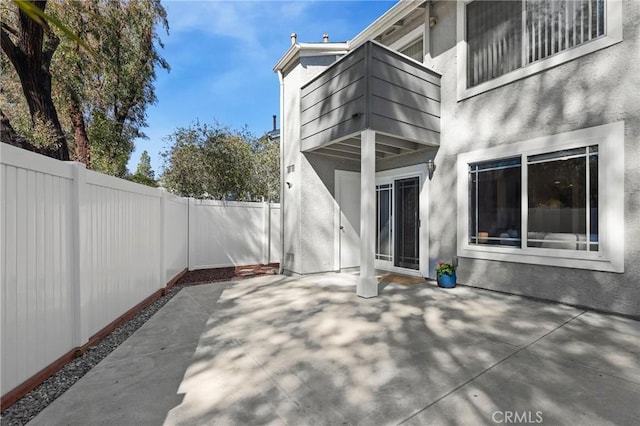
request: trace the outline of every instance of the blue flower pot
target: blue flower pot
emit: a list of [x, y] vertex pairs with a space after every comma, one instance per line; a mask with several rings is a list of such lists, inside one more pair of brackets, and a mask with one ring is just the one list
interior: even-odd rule
[[443, 288], [454, 288], [456, 285], [456, 276], [455, 271], [452, 275], [442, 273], [437, 279], [438, 285], [439, 286]]

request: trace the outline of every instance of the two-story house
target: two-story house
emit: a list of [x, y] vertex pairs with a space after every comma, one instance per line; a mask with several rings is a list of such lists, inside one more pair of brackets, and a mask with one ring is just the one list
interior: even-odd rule
[[281, 109], [283, 269], [297, 275], [360, 268], [357, 293], [369, 298], [378, 294], [377, 270], [433, 277], [438, 260], [458, 261], [458, 281], [463, 284], [636, 316], [640, 314], [640, 4], [635, 0], [541, 0], [477, 1], [401, 1], [348, 42], [293, 43], [274, 68], [280, 79]]

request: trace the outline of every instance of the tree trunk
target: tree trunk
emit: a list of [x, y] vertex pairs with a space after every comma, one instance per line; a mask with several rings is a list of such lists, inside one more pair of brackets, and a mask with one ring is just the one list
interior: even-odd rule
[[69, 113], [74, 131], [74, 136], [76, 144], [76, 154], [77, 160], [85, 164], [90, 169], [90, 152], [89, 141], [87, 133], [83, 114], [79, 103], [76, 99], [72, 99], [70, 103], [70, 109]]
[[[50, 67], [51, 59], [60, 41], [49, 28], [45, 31], [46, 23], [41, 24], [33, 20], [20, 10], [19, 15], [20, 26], [18, 36], [17, 44], [12, 41], [3, 25], [1, 37], [1, 47], [13, 65], [20, 79], [21, 84], [30, 112], [33, 124], [39, 119], [52, 124], [55, 134], [52, 146], [44, 148], [45, 155], [64, 160], [69, 160], [68, 146], [51, 95], [51, 80]], [[43, 1], [30, 1], [37, 7], [44, 11], [47, 2]]]
[[44, 148], [46, 155], [65, 161], [69, 161], [69, 155], [67, 142], [58, 117], [56, 109], [51, 96], [51, 76], [49, 71], [37, 67], [37, 63], [27, 63], [25, 67], [27, 71], [23, 73], [19, 73], [23, 91], [27, 95], [26, 98], [32, 119], [34, 125], [38, 118], [53, 125], [54, 135], [54, 140], [52, 146]]

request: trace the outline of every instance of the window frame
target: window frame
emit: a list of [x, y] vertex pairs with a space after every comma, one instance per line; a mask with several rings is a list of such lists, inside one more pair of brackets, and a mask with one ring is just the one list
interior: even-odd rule
[[[423, 63], [424, 59], [424, 38], [422, 37], [418, 37], [407, 45], [400, 49], [398, 49], [398, 53], [400, 53], [408, 57], [421, 63]], [[415, 58], [403, 52], [405, 50], [417, 44], [422, 43], [422, 47], [420, 56], [422, 59]]]
[[[467, 80], [468, 47], [466, 29], [466, 5], [476, 0], [465, 0], [457, 2], [457, 100], [460, 101], [508, 84], [570, 61], [617, 43], [623, 40], [622, 0], [605, 0], [605, 34], [598, 38], [568, 49], [548, 57], [523, 66], [498, 77], [469, 88]], [[528, 0], [522, 0], [524, 4]]]
[[421, 38], [423, 42], [423, 46], [422, 61], [417, 60], [413, 58], [409, 58], [415, 61], [422, 63], [424, 63], [424, 58], [426, 54], [425, 43], [426, 38], [425, 35], [425, 25], [421, 24], [391, 44], [390, 43], [389, 48], [395, 50], [400, 54], [400, 51], [405, 49], [416, 42]]
[[[458, 204], [457, 227], [457, 252], [459, 257], [530, 264], [544, 265], [613, 272], [624, 273], [624, 121], [522, 141], [460, 154], [457, 159], [457, 200]], [[552, 152], [559, 150], [585, 147], [597, 144], [599, 156], [598, 196], [599, 200], [598, 212], [599, 252], [532, 247], [527, 247], [528, 227], [528, 189], [527, 156]], [[522, 189], [521, 196], [522, 209], [521, 234], [521, 247], [482, 245], [469, 244], [469, 203], [468, 182], [469, 164], [506, 158], [521, 156]]]

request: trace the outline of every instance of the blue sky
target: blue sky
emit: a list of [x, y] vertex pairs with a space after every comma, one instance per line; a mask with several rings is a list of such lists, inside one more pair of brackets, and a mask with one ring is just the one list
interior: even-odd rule
[[290, 33], [297, 32], [299, 42], [321, 42], [323, 33], [328, 33], [332, 42], [345, 41], [352, 38], [392, 6], [396, 1], [326, 1], [215, 1], [211, 0], [191, 1], [168, 0], [162, 2], [168, 14], [170, 33], [160, 35], [166, 47], [160, 51], [171, 67], [170, 73], [159, 69], [155, 87], [158, 103], [148, 108], [148, 128], [143, 130], [149, 138], [136, 140], [136, 149], [129, 162], [129, 170], [134, 173], [143, 150], [148, 151], [154, 171], [158, 174], [161, 170], [162, 160], [160, 153], [169, 143], [164, 139], [180, 127], [185, 127], [196, 121], [211, 123], [216, 120], [221, 124], [237, 129], [246, 126], [257, 137], [272, 129], [272, 114], [279, 114], [279, 88], [277, 75], [271, 70], [290, 45]]

